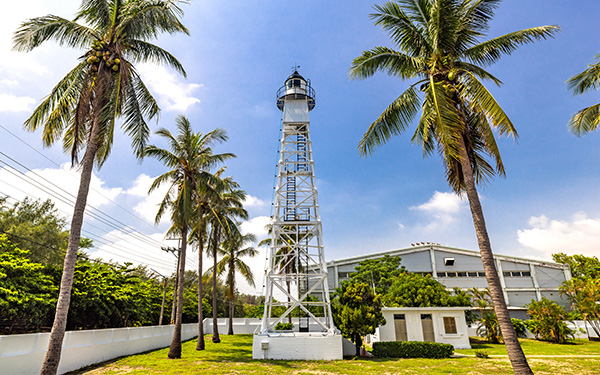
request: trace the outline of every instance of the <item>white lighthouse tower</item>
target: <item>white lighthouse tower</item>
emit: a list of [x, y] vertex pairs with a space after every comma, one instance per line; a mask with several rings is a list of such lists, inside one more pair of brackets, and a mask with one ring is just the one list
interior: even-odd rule
[[[271, 243], [266, 274], [265, 307], [260, 330], [254, 337], [252, 358], [320, 360], [342, 359], [342, 340], [333, 323], [331, 312], [327, 274], [323, 250], [322, 228], [320, 219], [310, 136], [309, 112], [315, 107], [315, 95], [309, 81], [303, 78], [296, 68], [277, 92], [277, 106], [283, 113], [277, 180], [271, 229]], [[291, 320], [295, 326], [291, 329], [276, 330], [278, 323], [286, 323]]]

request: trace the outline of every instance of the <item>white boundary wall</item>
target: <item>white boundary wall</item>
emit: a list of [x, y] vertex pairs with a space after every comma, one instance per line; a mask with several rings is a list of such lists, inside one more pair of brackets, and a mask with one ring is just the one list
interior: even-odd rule
[[[61, 374], [93, 364], [124, 356], [169, 346], [171, 342], [174, 326], [167, 325], [163, 326], [156, 326], [125, 328], [78, 331], [69, 331], [65, 333], [61, 358], [58, 373]], [[40, 371], [47, 347], [50, 333], [39, 333], [37, 334], [29, 334], [0, 336], [0, 374], [21, 375], [36, 374]], [[197, 336], [197, 323], [182, 324], [182, 340], [187, 340]]]
[[[579, 339], [598, 338], [594, 331], [591, 327], [586, 321], [580, 320], [576, 320], [572, 322], [568, 321], [566, 322], [568, 327], [576, 331], [573, 338]], [[476, 337], [477, 335], [476, 331], [478, 326], [476, 321], [476, 323], [468, 328], [469, 336], [473, 336]], [[526, 329], [526, 338], [535, 338], [535, 335], [530, 332]]]

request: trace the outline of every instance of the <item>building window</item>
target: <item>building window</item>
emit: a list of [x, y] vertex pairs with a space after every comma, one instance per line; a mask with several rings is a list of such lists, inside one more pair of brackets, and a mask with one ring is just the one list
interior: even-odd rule
[[448, 258], [444, 258], [444, 262], [445, 266], [453, 266], [455, 261], [454, 258], [452, 258], [446, 257]]
[[457, 329], [456, 322], [454, 317], [443, 317], [444, 327], [446, 335], [447, 334], [457, 334]]
[[478, 273], [476, 272], [468, 272], [467, 275], [468, 273], [468, 277], [478, 277]]
[[531, 272], [529, 271], [522, 271], [521, 274], [523, 277], [529, 277], [531, 276]]
[[465, 272], [459, 272], [457, 273], [458, 277], [466, 277], [467, 275], [467, 273]]

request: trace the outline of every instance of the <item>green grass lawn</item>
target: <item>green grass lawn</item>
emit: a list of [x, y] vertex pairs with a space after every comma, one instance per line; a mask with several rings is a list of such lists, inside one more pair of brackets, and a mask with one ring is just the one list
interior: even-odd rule
[[[594, 342], [587, 340], [580, 339], [572, 340], [567, 344], [557, 344], [531, 339], [519, 339], [525, 355], [600, 355], [600, 342]], [[483, 350], [487, 351], [489, 355], [507, 355], [505, 346], [502, 344], [490, 344], [483, 340], [476, 338], [471, 338], [471, 343], [472, 349], [464, 350], [456, 350], [456, 353], [473, 355], [475, 350]]]
[[[209, 336], [206, 337], [206, 351], [195, 351], [195, 340], [184, 343], [182, 359], [174, 360], [167, 359], [168, 348], [121, 358], [101, 365], [71, 373], [71, 375], [80, 374], [199, 374], [266, 374], [270, 375], [293, 374], [376, 374], [380, 375], [395, 374], [425, 374], [429, 375], [442, 374], [512, 374], [511, 367], [507, 358], [480, 359], [472, 357], [454, 358], [438, 360], [424, 359], [366, 359], [331, 361], [290, 361], [252, 360], [252, 335], [237, 335], [233, 336], [221, 335], [221, 344], [213, 344]], [[600, 374], [600, 358], [530, 358], [530, 364], [536, 374], [570, 374], [595, 375]], [[532, 354], [584, 354], [600, 355], [600, 343], [577, 342], [577, 345], [556, 346], [552, 344], [524, 340], [523, 346]], [[489, 345], [478, 344], [477, 349], [485, 349], [490, 354], [505, 354], [498, 345]], [[471, 354], [473, 350], [460, 350], [459, 353]]]

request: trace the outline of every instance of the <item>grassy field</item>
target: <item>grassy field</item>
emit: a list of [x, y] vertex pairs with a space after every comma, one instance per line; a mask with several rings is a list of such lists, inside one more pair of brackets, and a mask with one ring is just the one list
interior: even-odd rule
[[[233, 336], [221, 335], [221, 344], [213, 344], [208, 335], [206, 351], [195, 351], [195, 341], [189, 341], [183, 344], [183, 358], [178, 360], [167, 360], [168, 348], [122, 358], [94, 367], [71, 373], [71, 375], [80, 374], [94, 375], [101, 374], [211, 374], [266, 374], [270, 375], [293, 374], [380, 374], [425, 374], [429, 375], [442, 374], [512, 374], [511, 367], [507, 358], [480, 359], [472, 357], [454, 358], [438, 360], [422, 359], [367, 359], [332, 361], [286, 361], [252, 360], [252, 335], [239, 335]], [[600, 357], [577, 358], [530, 358], [529, 361], [536, 374], [589, 374], [600, 375]], [[600, 355], [600, 342], [577, 341], [574, 345], [557, 345], [537, 342], [533, 340], [523, 340], [523, 346], [527, 354], [554, 355]], [[501, 345], [476, 344], [474, 349], [456, 351], [462, 354], [471, 355], [475, 349], [486, 350], [492, 355], [505, 354]]]

